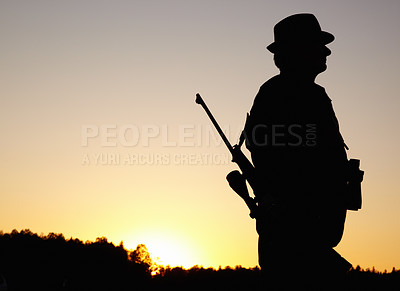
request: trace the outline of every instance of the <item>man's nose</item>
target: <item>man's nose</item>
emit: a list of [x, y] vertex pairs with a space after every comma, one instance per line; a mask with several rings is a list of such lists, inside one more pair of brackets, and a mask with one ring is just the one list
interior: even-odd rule
[[324, 55], [327, 56], [331, 55], [331, 51], [328, 47], [324, 46], [323, 51]]

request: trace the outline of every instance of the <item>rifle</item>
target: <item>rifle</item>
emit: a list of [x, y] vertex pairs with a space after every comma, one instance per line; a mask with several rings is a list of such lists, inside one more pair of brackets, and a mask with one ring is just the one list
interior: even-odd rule
[[238, 170], [233, 171], [228, 174], [226, 178], [231, 188], [243, 199], [250, 210], [250, 217], [255, 219], [257, 211], [257, 203], [255, 198], [250, 197], [247, 187], [246, 183], [246, 179], [253, 190], [255, 197], [260, 192], [259, 187], [256, 182], [255, 169], [251, 162], [246, 157], [241, 150], [241, 146], [244, 140], [244, 134], [241, 135], [239, 143], [233, 146], [230, 143], [210, 111], [202, 98], [197, 92], [195, 102], [201, 105], [206, 112], [228, 149], [232, 155], [232, 162], [235, 162], [239, 167], [242, 172], [241, 174]]

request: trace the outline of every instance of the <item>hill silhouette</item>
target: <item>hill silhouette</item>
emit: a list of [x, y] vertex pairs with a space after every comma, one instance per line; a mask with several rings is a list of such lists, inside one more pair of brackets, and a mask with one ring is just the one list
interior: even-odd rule
[[[139, 244], [135, 250], [129, 251], [125, 249], [122, 242], [117, 246], [110, 242], [104, 237], [97, 238], [94, 242], [83, 242], [78, 239], [66, 239], [62, 234], [50, 233], [46, 235], [40, 235], [33, 233], [29, 230], [14, 230], [10, 233], [0, 232], [0, 290], [119, 290], [157, 290], [171, 287], [175, 290], [253, 290], [258, 288], [260, 273], [259, 267], [249, 268], [244, 268], [240, 266], [215, 269], [197, 266], [187, 269], [181, 267], [159, 266], [153, 262], [145, 245]], [[349, 272], [346, 279], [346, 290], [400, 290], [400, 270], [394, 269], [390, 272], [379, 272], [374, 269], [363, 270], [359, 266]]]

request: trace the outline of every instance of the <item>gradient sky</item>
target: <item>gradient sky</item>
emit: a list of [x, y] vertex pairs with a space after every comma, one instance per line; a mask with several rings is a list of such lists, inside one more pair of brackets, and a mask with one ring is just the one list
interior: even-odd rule
[[[273, 25], [293, 13], [310, 12], [317, 16], [323, 29], [334, 34], [336, 39], [329, 47], [333, 53], [328, 59], [328, 70], [317, 78], [317, 82], [325, 87], [333, 102], [343, 135], [350, 148], [349, 157], [360, 159], [366, 177], [363, 186], [363, 210], [348, 213], [344, 236], [337, 250], [354, 265], [382, 270], [400, 267], [400, 179], [399, 130], [400, 6], [400, 1], [233, 1], [145, 1], [133, 0], [0, 1], [0, 134], [0, 230], [6, 232], [28, 228], [37, 233], [55, 232], [85, 240], [105, 236], [118, 245], [121, 240], [129, 250], [142, 243], [165, 264], [191, 266], [196, 264], [213, 267], [242, 265], [248, 267], [257, 266], [257, 237], [254, 220], [250, 219], [245, 205], [230, 189], [224, 177], [236, 166], [229, 162], [228, 152], [217, 138], [203, 110], [194, 103], [195, 94], [199, 91], [234, 144], [260, 85], [277, 72], [266, 46], [273, 41]], [[84, 145], [83, 128], [99, 128], [99, 134]], [[131, 156], [147, 159], [143, 164], [124, 163]], [[211, 162], [201, 164], [198, 156], [213, 155]], [[136, 138], [137, 144], [126, 145]], [[112, 157], [121, 158], [115, 164]]]

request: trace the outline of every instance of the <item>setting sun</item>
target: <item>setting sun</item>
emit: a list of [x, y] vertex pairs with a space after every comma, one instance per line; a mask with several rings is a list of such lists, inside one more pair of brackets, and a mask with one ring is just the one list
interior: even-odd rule
[[[183, 238], [174, 234], [170, 234], [153, 232], [149, 232], [142, 235], [142, 238], [141, 242], [145, 245], [149, 252], [154, 263], [158, 265], [175, 267], [176, 266], [181, 266], [185, 268], [189, 268], [199, 263], [199, 259], [198, 251], [194, 250], [193, 245]], [[127, 245], [133, 249], [135, 248], [135, 242], [131, 241], [127, 241]]]

